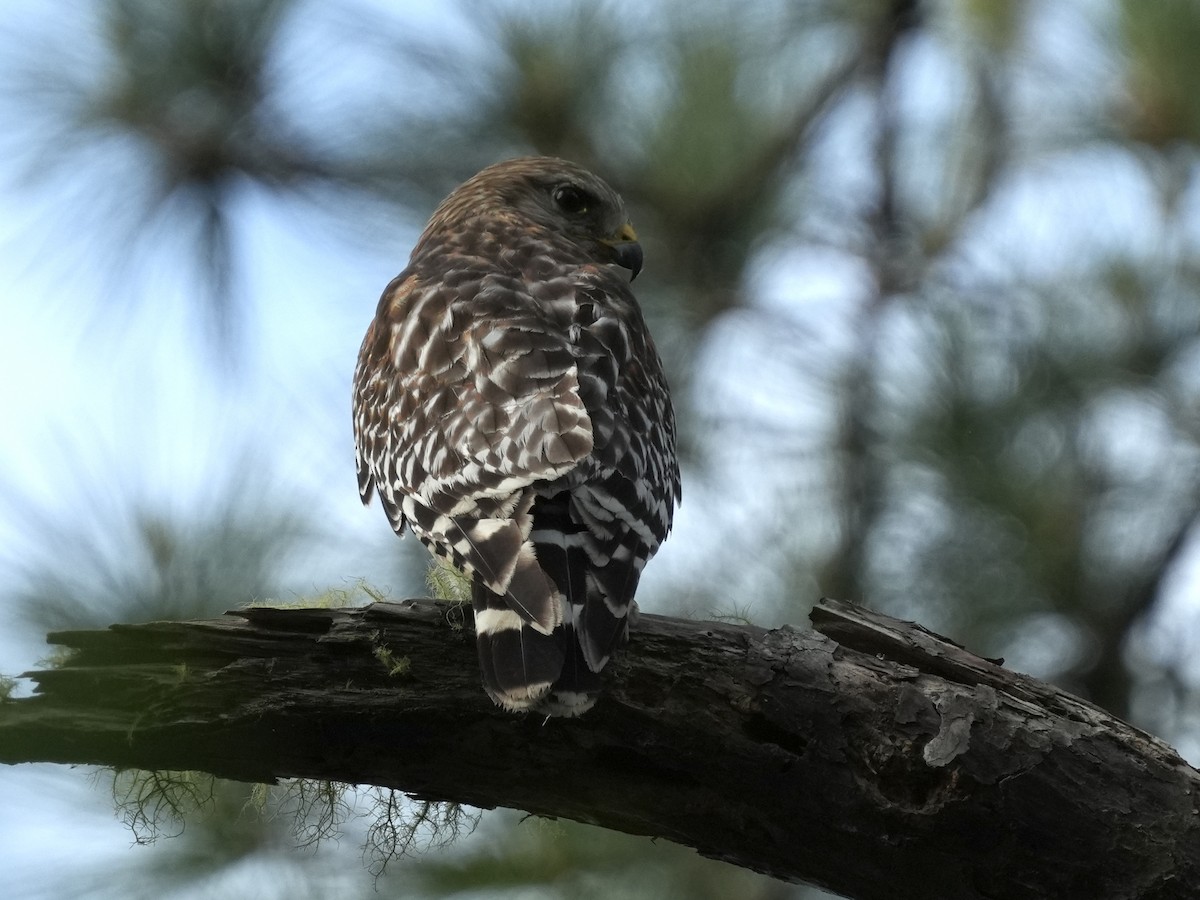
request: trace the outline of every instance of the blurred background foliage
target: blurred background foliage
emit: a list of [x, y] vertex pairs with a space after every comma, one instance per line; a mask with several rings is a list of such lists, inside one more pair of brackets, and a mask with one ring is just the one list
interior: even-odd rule
[[[31, 641], [51, 628], [209, 614], [259, 598], [294, 597], [363, 576], [419, 592], [421, 554], [387, 534], [327, 511], [353, 492], [346, 406], [355, 346], [338, 329], [365, 329], [375, 296], [338, 308], [345, 270], [305, 268], [301, 290], [261, 273], [304, 263], [261, 250], [263, 221], [285, 221], [349, 271], [365, 258], [377, 292], [397, 270], [431, 207], [456, 183], [496, 158], [530, 152], [567, 156], [599, 171], [625, 194], [648, 254], [638, 293], [670, 369], [685, 446], [685, 501], [675, 536], [650, 570], [642, 606], [659, 611], [801, 624], [819, 595], [839, 596], [920, 621], [982, 653], [1069, 688], [1200, 756], [1196, 515], [1200, 512], [1200, 65], [1200, 6], [1192, 0], [772, 0], [760, 3], [404, 3], [294, 0], [86, 0], [67, 11], [11, 2], [0, 30], [7, 181], [23, 270], [56, 286], [49, 316], [66, 366], [82, 342], [140, 363], [125, 404], [139, 424], [110, 438], [107, 458], [86, 423], [57, 423], [54, 486], [70, 505], [42, 503], [23, 475], [8, 472], [4, 593]], [[820, 892], [776, 883], [655, 842], [496, 812], [456, 846], [393, 866], [377, 884], [383, 895], [486, 897], [810, 897]], [[14, 883], [29, 896], [134, 896], [132, 885], [158, 896], [371, 896], [376, 888], [351, 839], [302, 854], [277, 819], [245, 817], [249, 788], [221, 784], [205, 819], [152, 849], [78, 855], [61, 883], [29, 876]], [[194, 497], [140, 486], [148, 454], [201, 471]], [[155, 449], [183, 405], [207, 449], [201, 464]], [[63, 818], [92, 804], [72, 781], [42, 794]], [[105, 829], [81, 814], [77, 843]], [[27, 827], [8, 812], [0, 828]]]

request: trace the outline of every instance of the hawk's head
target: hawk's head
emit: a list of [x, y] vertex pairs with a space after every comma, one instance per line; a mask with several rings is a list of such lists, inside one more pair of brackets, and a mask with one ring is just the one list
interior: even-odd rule
[[425, 236], [476, 230], [482, 225], [486, 228], [489, 220], [504, 221], [564, 237], [580, 248], [587, 259], [600, 263], [615, 263], [629, 270], [635, 278], [642, 265], [642, 252], [620, 196], [599, 177], [571, 162], [551, 157], [523, 157], [502, 162], [484, 169], [465, 182], [440, 204], [426, 228]]

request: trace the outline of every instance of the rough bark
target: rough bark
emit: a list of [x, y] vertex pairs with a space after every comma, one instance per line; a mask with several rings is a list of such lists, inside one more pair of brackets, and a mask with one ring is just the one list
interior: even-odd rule
[[469, 618], [457, 606], [414, 600], [352, 609], [245, 609], [216, 620], [135, 625], [53, 634], [50, 641], [75, 651], [59, 668], [29, 673], [38, 686], [34, 696], [0, 704], [0, 762], [43, 761], [152, 769], [194, 769], [248, 782], [303, 777], [394, 787], [415, 795], [486, 807], [505, 806], [678, 841], [708, 855], [785, 879], [812, 882], [854, 898], [1186, 898], [1200, 894], [1200, 775], [1165, 744], [1071, 695], [977, 657], [915, 625], [834, 601], [823, 601], [812, 613], [817, 632], [641, 616], [630, 649], [611, 668], [608, 691], [594, 710], [576, 721], [514, 716], [492, 707], [479, 686]]

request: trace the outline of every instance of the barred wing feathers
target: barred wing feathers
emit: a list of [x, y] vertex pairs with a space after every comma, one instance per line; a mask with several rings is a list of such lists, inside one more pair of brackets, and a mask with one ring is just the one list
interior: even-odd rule
[[[485, 685], [501, 704], [521, 708], [544, 698], [549, 712], [568, 713], [590, 702], [599, 688], [598, 673], [627, 635], [627, 616], [643, 565], [665, 537], [678, 493], [678, 470], [673, 465], [673, 423], [669, 405], [645, 399], [667, 395], [660, 371], [647, 372], [635, 362], [641, 344], [618, 317], [607, 313], [612, 301], [597, 282], [553, 281], [541, 284], [537, 303], [519, 285], [488, 274], [455, 285], [427, 285], [405, 272], [387, 288], [366, 339], [355, 379], [359, 486], [365, 503], [376, 490], [397, 532], [409, 525], [425, 545], [475, 577], [474, 601]], [[665, 421], [670, 447], [649, 444]], [[667, 496], [655, 496], [647, 484], [670, 484]]]
[[537, 565], [528, 537], [532, 525], [530, 484], [557, 478], [574, 468], [592, 449], [591, 424], [580, 396], [574, 360], [563, 340], [543, 331], [519, 302], [521, 295], [489, 275], [451, 289], [442, 284], [425, 287], [415, 275], [403, 274], [386, 290], [364, 344], [356, 377], [356, 437], [360, 491], [365, 501], [377, 490], [394, 528], [400, 533], [407, 523], [427, 547], [479, 579], [489, 591], [507, 599], [513, 612], [547, 635], [563, 621], [554, 587]]

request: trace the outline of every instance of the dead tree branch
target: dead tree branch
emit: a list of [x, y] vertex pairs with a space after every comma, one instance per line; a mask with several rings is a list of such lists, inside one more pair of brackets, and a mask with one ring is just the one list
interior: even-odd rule
[[813, 882], [855, 898], [1186, 898], [1200, 893], [1200, 775], [1164, 743], [1065, 693], [977, 657], [915, 625], [831, 600], [813, 610], [814, 632], [642, 616], [631, 647], [611, 668], [609, 690], [595, 709], [577, 721], [514, 716], [492, 707], [479, 685], [469, 617], [459, 608], [422, 599], [350, 609], [245, 609], [215, 620], [137, 625], [52, 634], [50, 641], [74, 651], [60, 667], [31, 673], [36, 694], [0, 704], [0, 763], [49, 762], [196, 771], [261, 783], [289, 777], [368, 783], [486, 808], [505, 806], [678, 841], [714, 857], [786, 879]]

